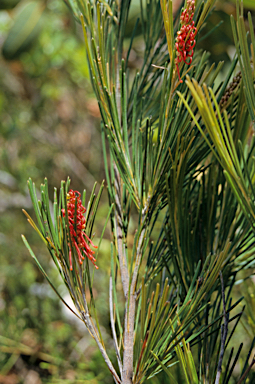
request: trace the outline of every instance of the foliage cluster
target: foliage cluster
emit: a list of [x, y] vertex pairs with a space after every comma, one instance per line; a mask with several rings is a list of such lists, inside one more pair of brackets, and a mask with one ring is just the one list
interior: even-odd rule
[[[250, 61], [254, 59], [255, 42], [251, 18], [248, 19], [251, 41], [246, 39], [243, 12], [237, 4], [237, 22], [231, 19], [237, 55], [228, 69], [224, 82], [219, 80], [222, 63], [215, 67], [209, 64], [207, 53], [196, 49], [193, 67], [180, 67], [183, 79], [187, 72], [189, 77], [180, 85], [174, 63], [175, 54], [174, 37], [178, 31], [180, 11], [173, 15], [171, 1], [151, 2], [141, 3], [141, 21], [136, 23], [127, 50], [124, 49], [126, 27], [131, 3], [69, 1], [78, 21], [80, 12], [93, 88], [97, 98], [102, 119], [102, 140], [110, 207], [109, 213], [113, 237], [111, 260], [108, 264], [109, 281], [110, 319], [117, 364], [109, 352], [102, 326], [103, 321], [99, 300], [95, 300], [98, 293], [97, 281], [87, 262], [72, 271], [68, 267], [68, 225], [59, 212], [67, 206], [66, 187], [62, 182], [60, 199], [55, 191], [53, 220], [48, 197], [47, 181], [41, 188], [41, 197], [38, 203], [36, 188], [29, 182], [30, 191], [38, 222], [38, 229], [30, 217], [29, 220], [45, 243], [75, 304], [77, 313], [94, 337], [115, 381], [125, 383], [141, 383], [149, 379], [157, 383], [161, 374], [167, 382], [214, 383], [220, 377], [225, 384], [235, 382], [254, 382], [250, 358], [254, 343], [251, 339], [237, 374], [233, 372], [241, 355], [243, 345], [227, 354], [238, 324], [248, 317], [247, 331], [253, 338], [254, 316], [251, 306], [246, 314], [234, 292], [235, 284], [248, 287], [245, 298], [252, 306], [253, 296], [247, 292], [254, 287], [251, 279], [254, 262], [254, 175], [253, 156], [254, 144], [252, 132], [254, 121], [254, 68]], [[203, 26], [213, 8], [214, 1], [202, 2], [198, 0], [194, 17], [198, 31], [198, 41]], [[42, 253], [37, 245], [32, 249], [24, 239], [30, 252], [48, 280], [60, 282], [48, 268], [45, 256], [39, 262], [35, 255]], [[98, 203], [93, 190], [87, 209], [87, 229], [91, 235]], [[135, 34], [140, 26], [145, 47], [140, 62], [131, 65], [129, 60], [141, 36]], [[40, 140], [47, 138], [47, 131], [55, 124], [46, 120]], [[241, 73], [231, 85], [237, 65], [241, 67]], [[4, 367], [16, 361], [14, 352]], [[71, 331], [68, 327], [64, 334], [70, 341]], [[36, 180], [43, 168], [36, 166]], [[220, 364], [223, 351], [224, 356], [222, 376]], [[51, 108], [46, 95], [44, 108]], [[63, 134], [65, 122], [60, 129], [58, 133]], [[62, 298], [60, 287], [54, 288]], [[42, 299], [43, 305], [47, 306], [47, 299]], [[25, 176], [34, 174], [28, 169]], [[47, 338], [47, 331], [44, 327], [43, 334]], [[28, 283], [37, 280], [32, 276]], [[22, 59], [25, 66], [27, 56]], [[75, 261], [75, 250], [71, 251]], [[85, 156], [79, 151], [81, 159]]]

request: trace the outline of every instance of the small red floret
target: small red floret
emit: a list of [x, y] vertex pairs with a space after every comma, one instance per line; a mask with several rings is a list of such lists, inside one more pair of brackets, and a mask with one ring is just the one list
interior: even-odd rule
[[[96, 252], [91, 249], [88, 243], [90, 243], [92, 247], [97, 248], [90, 239], [85, 232], [86, 221], [84, 215], [86, 211], [85, 207], [83, 206], [80, 198], [81, 194], [77, 191], [70, 190], [67, 196], [67, 206], [69, 226], [71, 239], [70, 239], [76, 250], [78, 255], [78, 260], [81, 265], [85, 259], [84, 255], [87, 256], [89, 260], [91, 260], [95, 267], [98, 269], [98, 266], [96, 266], [96, 260], [93, 255]], [[73, 270], [72, 261], [72, 255], [71, 251], [70, 242], [69, 243], [69, 254], [70, 270]], [[65, 209], [61, 209], [63, 216], [65, 218]]]
[[187, 65], [191, 64], [194, 52], [193, 50], [196, 44], [195, 37], [197, 33], [197, 29], [194, 25], [193, 19], [195, 7], [195, 0], [187, 0], [187, 6], [183, 11], [180, 18], [181, 22], [181, 29], [177, 32], [177, 36], [175, 45], [177, 52], [177, 56], [175, 60], [176, 67], [180, 83], [182, 83], [180, 76], [179, 67], [178, 65], [182, 62], [186, 63]]

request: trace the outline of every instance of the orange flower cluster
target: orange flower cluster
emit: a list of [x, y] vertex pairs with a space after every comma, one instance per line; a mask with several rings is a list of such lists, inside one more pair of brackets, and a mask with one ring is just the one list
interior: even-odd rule
[[[92, 247], [97, 248], [86, 234], [85, 231], [86, 221], [84, 215], [86, 211], [85, 207], [83, 206], [80, 198], [81, 194], [77, 191], [70, 190], [67, 196], [68, 204], [67, 202], [68, 217], [70, 233], [71, 237], [71, 241], [75, 248], [77, 252], [80, 264], [82, 264], [84, 259], [85, 259], [84, 255], [88, 257], [89, 260], [91, 260], [95, 267], [98, 268], [95, 264], [96, 260], [93, 255], [96, 251], [92, 251], [88, 243], [92, 244]], [[71, 248], [69, 243], [69, 252], [70, 270], [73, 270]], [[65, 209], [61, 209], [62, 213], [65, 218]]]
[[180, 75], [178, 64], [184, 61], [187, 65], [191, 64], [194, 52], [193, 50], [196, 44], [195, 37], [197, 33], [197, 29], [194, 25], [193, 19], [195, 7], [195, 0], [187, 0], [187, 6], [183, 11], [180, 18], [181, 20], [181, 29], [177, 32], [177, 36], [175, 45], [177, 52], [177, 56], [175, 62], [180, 82], [182, 82]]

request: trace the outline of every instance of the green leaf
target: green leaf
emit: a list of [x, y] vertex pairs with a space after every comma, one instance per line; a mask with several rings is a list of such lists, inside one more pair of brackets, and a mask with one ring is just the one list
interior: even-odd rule
[[38, 267], [50, 285], [54, 291], [67, 308], [77, 317], [81, 320], [80, 316], [72, 310], [72, 309], [65, 301], [53, 284], [46, 273], [38, 260], [33, 252], [24, 235], [21, 236], [24, 243], [30, 254], [35, 261]]

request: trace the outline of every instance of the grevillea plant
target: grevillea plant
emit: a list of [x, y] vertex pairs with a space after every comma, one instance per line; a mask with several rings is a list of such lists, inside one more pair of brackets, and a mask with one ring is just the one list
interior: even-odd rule
[[[250, 35], [246, 33], [243, 10], [237, 2], [236, 21], [231, 17], [236, 55], [222, 82], [219, 75], [223, 64], [209, 66], [207, 53], [196, 50], [202, 28], [214, 6], [215, 0], [186, 0], [178, 12], [174, 15], [171, 0], [155, 0], [141, 1], [141, 11], [130, 40], [126, 40], [126, 33], [132, 1], [78, 0], [66, 0], [76, 19], [82, 25], [91, 80], [101, 113], [102, 141], [112, 234], [110, 257], [94, 246], [93, 227], [102, 187], [97, 198], [93, 191], [85, 210], [85, 195], [70, 189], [70, 181], [62, 182], [59, 195], [56, 189], [53, 204], [49, 201], [47, 181], [41, 187], [41, 200], [37, 198], [36, 189], [31, 180], [28, 184], [38, 224], [26, 213], [28, 220], [46, 245], [75, 305], [75, 313], [85, 324], [98, 346], [115, 382], [124, 384], [159, 383], [214, 384], [255, 383], [255, 375], [251, 368], [255, 362], [252, 352], [255, 339], [240, 361], [239, 368], [236, 363], [242, 355], [242, 344], [228, 356], [226, 353], [244, 310], [240, 305], [241, 298], [232, 296], [234, 286], [241, 283], [245, 269], [245, 279], [252, 275], [254, 266], [255, 191], [254, 140], [249, 134], [255, 120], [254, 58], [255, 36], [250, 13], [248, 19]], [[93, 294], [93, 278], [101, 259], [109, 257], [109, 307], [112, 338], [116, 356], [116, 366], [112, 363], [102, 337]], [[135, 70], [129, 66], [130, 53], [142, 39], [144, 47], [142, 61]], [[24, 242], [44, 275], [59, 296], [64, 301], [31, 249], [24, 236]], [[95, 227], [96, 236], [104, 237]], [[241, 71], [235, 76], [237, 64]]]

